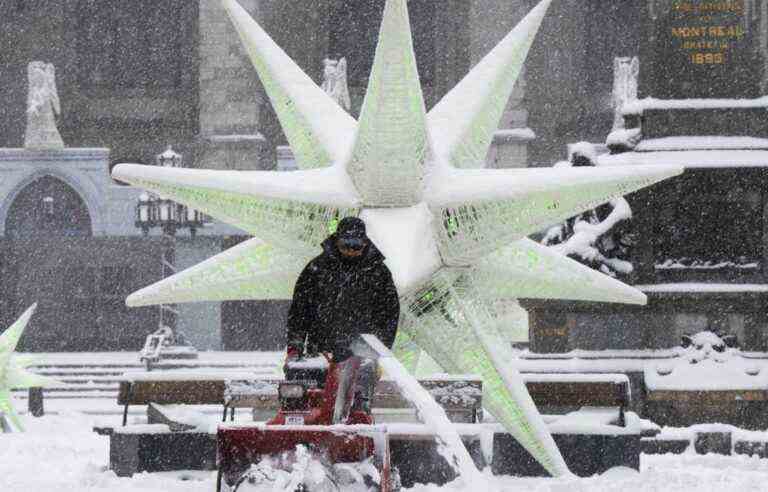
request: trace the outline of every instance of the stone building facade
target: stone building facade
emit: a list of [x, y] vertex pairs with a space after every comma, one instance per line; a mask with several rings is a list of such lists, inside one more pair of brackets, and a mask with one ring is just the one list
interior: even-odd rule
[[600, 166], [668, 165], [685, 166], [684, 174], [627, 196], [634, 213], [630, 226], [635, 236], [630, 259], [635, 268], [624, 280], [647, 292], [648, 306], [629, 306], [572, 302], [528, 301], [532, 352], [565, 353], [577, 350], [592, 352], [666, 350], [679, 346], [682, 335], [708, 330], [734, 335], [745, 352], [768, 352], [768, 309], [766, 201], [768, 158], [768, 85], [768, 28], [768, 1], [715, 2], [653, 0], [641, 6], [639, 91], [646, 99], [629, 104], [623, 111], [624, 128], [611, 133], [607, 141], [609, 152], [595, 159]]
[[[12, 187], [0, 189], [0, 226], [5, 244], [10, 240], [6, 229], [15, 195], [27, 184], [43, 179], [38, 189], [58, 189], [48, 177], [69, 186], [62, 199], [86, 207], [91, 227], [77, 254], [89, 254], [101, 240], [109, 258], [125, 258], [124, 249], [152, 254], [152, 238], [143, 240], [132, 226], [134, 191], [111, 182], [106, 171], [118, 162], [149, 162], [169, 144], [185, 156], [186, 165], [203, 168], [272, 169], [287, 155], [276, 150], [286, 142], [256, 75], [225, 12], [216, 0], [0, 0], [0, 148], [14, 149], [22, 146], [25, 116], [26, 64], [35, 59], [54, 64], [62, 109], [58, 127], [68, 148], [75, 149], [107, 148], [96, 156], [83, 150], [77, 159], [20, 164], [12, 149], [0, 157], [0, 175], [12, 175], [25, 166], [37, 169]], [[601, 142], [610, 130], [613, 119], [612, 92], [614, 57], [640, 55], [642, 65], [644, 33], [668, 0], [591, 0], [583, 2], [554, 2], [530, 53], [525, 73], [511, 99], [487, 159], [487, 166], [502, 167], [550, 165], [564, 156], [567, 143], [583, 140]], [[360, 112], [384, 0], [238, 0], [318, 84], [322, 78], [323, 58], [345, 56], [349, 63], [349, 84], [353, 116]], [[409, 4], [415, 39], [415, 48], [427, 106], [432, 106], [535, 5], [536, 0], [411, 0]], [[202, 348], [278, 348], [286, 303], [242, 303], [181, 307], [181, 318]], [[215, 226], [194, 239], [180, 238], [176, 255], [180, 266], [191, 265], [243, 239], [236, 230]], [[768, 7], [765, 0], [739, 1], [751, 15], [744, 28], [754, 35], [762, 66], [768, 62]], [[142, 334], [152, 327], [151, 314], [120, 313], [122, 326], [135, 325]], [[26, 296], [4, 294], [3, 316], [9, 319]], [[159, 268], [137, 276], [135, 288], [158, 278]], [[763, 92], [768, 84], [768, 69], [760, 74]], [[57, 241], [37, 242], [51, 252]], [[16, 261], [20, 256], [11, 249], [5, 256]], [[120, 347], [134, 347], [138, 336]], [[77, 168], [76, 178], [66, 173]]]
[[[285, 142], [278, 123], [238, 38], [218, 1], [138, 0], [127, 2], [92, 0], [12, 0], [0, 2], [0, 175], [0, 253], [5, 281], [0, 293], [1, 321], [10, 321], [25, 304], [39, 298], [41, 306], [24, 348], [39, 350], [92, 350], [137, 349], [146, 333], [157, 327], [157, 309], [126, 309], [122, 301], [127, 293], [160, 278], [160, 237], [143, 238], [133, 224], [138, 191], [111, 181], [108, 172], [118, 162], [152, 163], [156, 154], [170, 144], [185, 157], [185, 165], [204, 168], [271, 169], [277, 165], [277, 147]], [[242, 4], [319, 84], [323, 58], [345, 56], [350, 61], [349, 82], [354, 115], [360, 110], [384, 2], [376, 0], [241, 0]], [[432, 105], [526, 13], [532, 1], [413, 0], [410, 5], [416, 36], [416, 47], [428, 105]], [[179, 306], [179, 327], [198, 348], [279, 348], [287, 303], [229, 302], [220, 304]], [[62, 109], [57, 125], [67, 148], [66, 152], [31, 154], [23, 149], [27, 83], [25, 66], [34, 59], [54, 64]], [[488, 162], [492, 165], [527, 165], [527, 145], [534, 135], [527, 125], [523, 83], [513, 97]], [[178, 268], [194, 264], [243, 240], [240, 231], [218, 224], [201, 231], [196, 238], [177, 237], [175, 254]], [[54, 199], [52, 215], [46, 215], [42, 204], [46, 197]]]

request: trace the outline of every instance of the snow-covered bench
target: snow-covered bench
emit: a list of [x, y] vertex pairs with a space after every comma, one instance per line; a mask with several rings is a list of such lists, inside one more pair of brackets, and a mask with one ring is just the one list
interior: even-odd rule
[[[590, 476], [616, 466], [639, 469], [640, 441], [643, 429], [641, 420], [633, 413], [625, 412], [630, 400], [630, 389], [628, 376], [622, 374], [542, 373], [523, 373], [527, 388], [571, 471], [579, 476]], [[493, 470], [495, 474], [533, 476], [543, 476], [547, 473], [511, 435], [500, 431], [495, 434], [493, 442]]]
[[152, 403], [163, 405], [225, 405], [225, 391], [229, 380], [255, 380], [256, 376], [250, 373], [214, 372], [184, 371], [126, 373], [120, 382], [118, 396], [118, 404], [124, 406], [123, 421], [123, 427], [127, 422], [128, 409], [130, 405], [148, 405]]
[[[472, 423], [480, 421], [482, 417], [482, 380], [475, 376], [456, 376], [440, 375], [419, 381], [445, 410], [448, 416], [453, 422]], [[228, 382], [225, 392], [224, 402], [226, 415], [227, 409], [244, 408], [253, 409], [256, 415], [269, 415], [277, 411], [279, 404], [277, 390], [279, 380], [237, 381], [233, 380]], [[377, 385], [372, 405], [375, 414], [388, 411], [404, 410], [411, 407], [391, 380], [382, 380]]]
[[615, 424], [624, 427], [626, 424], [625, 412], [630, 402], [630, 383], [628, 377], [623, 374], [614, 374], [596, 373], [592, 374], [578, 373], [524, 373], [523, 377], [530, 395], [541, 413], [549, 413], [553, 410], [571, 410], [586, 407], [611, 407], [617, 409]]
[[[124, 375], [119, 387], [118, 404], [124, 406], [123, 425], [127, 423], [128, 410], [131, 405], [148, 405], [152, 403], [163, 405], [222, 405], [224, 420], [229, 412], [232, 417], [236, 408], [248, 408], [262, 414], [272, 414], [277, 411], [279, 404], [277, 390], [279, 379], [259, 379], [256, 375], [245, 373], [217, 373], [194, 371], [169, 371], [165, 372], [144, 372]], [[432, 394], [454, 422], [478, 422], [482, 413], [482, 383], [479, 378], [470, 376], [441, 376], [420, 381]], [[406, 409], [410, 407], [391, 381], [380, 381], [376, 389], [373, 406], [383, 410]]]

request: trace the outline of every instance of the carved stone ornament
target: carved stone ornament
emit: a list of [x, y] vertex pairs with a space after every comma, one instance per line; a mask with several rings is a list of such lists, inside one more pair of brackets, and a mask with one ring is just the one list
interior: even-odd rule
[[64, 144], [56, 126], [55, 115], [60, 113], [60, 103], [55, 81], [55, 70], [52, 64], [39, 61], [33, 61], [28, 64], [28, 77], [27, 122], [24, 141], [24, 147], [28, 149], [37, 150], [64, 149]]

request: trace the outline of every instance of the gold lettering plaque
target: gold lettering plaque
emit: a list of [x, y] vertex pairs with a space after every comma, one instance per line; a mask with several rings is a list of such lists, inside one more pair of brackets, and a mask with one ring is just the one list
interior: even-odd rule
[[689, 64], [699, 66], [728, 64], [732, 62], [734, 51], [740, 49], [742, 42], [747, 36], [744, 23], [745, 7], [743, 0], [720, 1], [706, 0], [701, 1], [687, 0], [680, 0], [672, 3], [670, 15], [669, 38], [673, 50], [683, 52]]

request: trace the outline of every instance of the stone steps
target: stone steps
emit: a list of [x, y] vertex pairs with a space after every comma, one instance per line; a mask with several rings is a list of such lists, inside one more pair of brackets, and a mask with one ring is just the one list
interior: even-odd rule
[[[134, 355], [137, 362], [125, 361], [130, 355], [125, 353], [105, 354], [93, 354], [83, 353], [81, 362], [71, 361], [80, 358], [77, 354], [66, 354], [62, 361], [34, 364], [28, 367], [32, 372], [58, 380], [64, 384], [43, 389], [44, 399], [116, 399], [120, 382], [124, 373], [144, 371], [144, 367], [138, 360], [138, 354]], [[241, 360], [211, 360], [207, 357], [194, 360], [180, 360], [166, 361], [156, 365], [152, 371], [160, 372], [170, 370], [193, 370], [235, 372], [252, 372], [257, 375], [274, 376], [277, 361], [266, 360], [259, 354], [238, 353], [236, 358]], [[15, 398], [28, 400], [28, 391], [24, 389], [14, 390]], [[229, 357], [224, 353], [216, 353], [211, 356], [222, 359]]]

